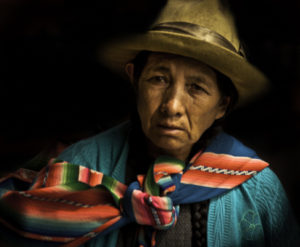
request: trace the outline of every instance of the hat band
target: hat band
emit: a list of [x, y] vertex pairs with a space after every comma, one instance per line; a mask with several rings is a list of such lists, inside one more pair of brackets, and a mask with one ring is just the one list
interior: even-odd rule
[[167, 22], [165, 23], [160, 23], [154, 26], [151, 30], [160, 31], [169, 31], [184, 34], [190, 35], [199, 39], [228, 49], [244, 57], [244, 54], [241, 47], [240, 47], [239, 51], [237, 51], [230, 41], [229, 41], [224, 37], [216, 32], [209, 29], [195, 24], [184, 22]]

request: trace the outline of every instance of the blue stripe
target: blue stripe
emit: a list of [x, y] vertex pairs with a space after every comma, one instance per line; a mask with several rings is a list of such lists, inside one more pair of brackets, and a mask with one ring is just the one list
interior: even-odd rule
[[218, 188], [213, 188], [201, 186], [183, 184], [178, 187], [177, 187], [176, 191], [172, 192], [168, 195], [173, 201], [174, 206], [175, 205], [192, 203], [204, 201], [206, 200], [222, 194], [228, 191], [228, 189]]

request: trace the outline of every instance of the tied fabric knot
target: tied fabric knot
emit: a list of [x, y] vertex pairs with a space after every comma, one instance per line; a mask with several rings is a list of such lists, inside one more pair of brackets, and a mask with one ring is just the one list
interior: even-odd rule
[[171, 157], [163, 156], [156, 159], [155, 163], [151, 167], [146, 175], [147, 176], [139, 176], [138, 182], [131, 183], [128, 188], [123, 199], [123, 206], [126, 215], [128, 215], [131, 220], [136, 222], [141, 225], [148, 225], [160, 230], [164, 229], [165, 230], [176, 224], [179, 211], [179, 205], [174, 206], [172, 199], [167, 195], [176, 190], [176, 186], [179, 182], [185, 165], [182, 161]]
[[147, 225], [159, 230], [165, 230], [171, 227], [176, 224], [179, 208], [179, 206], [174, 206], [171, 198], [167, 196], [153, 196], [141, 191], [141, 187], [139, 186], [137, 182], [133, 182], [128, 188], [122, 201], [122, 205], [124, 210], [125, 215], [130, 218], [130, 221], [133, 221], [141, 225]]
[[138, 182], [133, 183], [128, 187], [117, 180], [100, 172], [78, 165], [51, 160], [46, 167], [34, 175], [33, 171], [23, 170], [12, 174], [0, 180], [0, 228], [5, 229], [12, 236], [10, 240], [17, 241], [16, 246], [23, 246], [26, 238], [26, 246], [39, 246], [47, 241], [47, 246], [66, 246], [71, 247], [79, 246], [95, 237], [100, 237], [120, 228], [133, 221], [146, 226], [141, 228], [139, 235], [140, 246], [155, 246], [155, 229], [167, 229], [175, 225], [178, 215], [180, 204], [199, 202], [221, 195], [244, 182], [269, 165], [258, 158], [235, 156], [230, 154], [207, 152], [198, 152], [186, 167], [182, 161], [168, 157], [159, 157], [150, 168], [145, 176], [138, 176]]
[[148, 243], [151, 242], [151, 246], [155, 246], [155, 238], [156, 230], [166, 230], [172, 227], [176, 224], [179, 212], [179, 205], [173, 205], [173, 199], [170, 197], [180, 183], [180, 181], [185, 165], [181, 160], [166, 156], [161, 156], [155, 160], [155, 163], [150, 168], [145, 176], [139, 176], [138, 181], [130, 184], [126, 191], [121, 203], [125, 214], [132, 220], [143, 226], [151, 226], [154, 228], [140, 228], [138, 232], [138, 238], [139, 246], [148, 246]]

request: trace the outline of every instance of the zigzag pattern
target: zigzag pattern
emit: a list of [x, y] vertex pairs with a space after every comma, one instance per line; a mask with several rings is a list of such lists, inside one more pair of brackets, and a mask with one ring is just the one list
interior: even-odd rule
[[240, 171], [225, 169], [215, 168], [202, 165], [198, 165], [200, 166], [192, 166], [191, 165], [190, 170], [199, 170], [205, 172], [221, 174], [230, 175], [254, 175], [258, 173], [255, 171]]

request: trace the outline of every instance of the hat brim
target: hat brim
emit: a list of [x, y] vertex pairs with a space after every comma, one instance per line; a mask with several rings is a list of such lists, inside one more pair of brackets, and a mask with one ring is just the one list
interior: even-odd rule
[[125, 65], [133, 59], [140, 51], [144, 50], [156, 52], [161, 52], [174, 54], [192, 58], [200, 61], [210, 66], [230, 78], [238, 91], [239, 97], [239, 105], [242, 105], [252, 100], [256, 97], [265, 92], [268, 87], [268, 80], [262, 72], [248, 62], [245, 58], [234, 52], [224, 47], [216, 45], [189, 35], [181, 34], [165, 31], [149, 31], [146, 33], [133, 36], [130, 38], [121, 39], [116, 42], [110, 42], [109, 45], [103, 46], [100, 51], [100, 60], [107, 66], [114, 71], [124, 76], [125, 74]]

